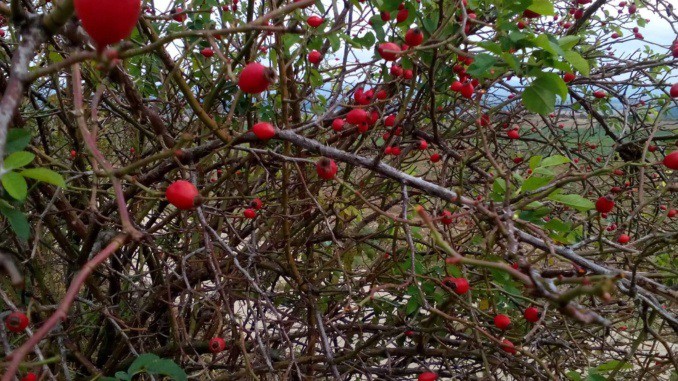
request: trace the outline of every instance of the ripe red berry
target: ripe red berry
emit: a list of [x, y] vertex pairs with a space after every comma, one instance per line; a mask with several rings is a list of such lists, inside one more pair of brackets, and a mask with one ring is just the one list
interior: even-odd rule
[[141, 0], [74, 0], [73, 4], [77, 15], [81, 22], [84, 29], [96, 44], [98, 50], [101, 51], [108, 45], [116, 43], [129, 37], [137, 22], [141, 9]]
[[424, 139], [420, 140], [418, 148], [421, 150], [423, 150], [427, 149], [428, 145], [428, 144]]
[[207, 48], [203, 48], [200, 52], [203, 56], [207, 58], [211, 58], [214, 54], [214, 52], [211, 48], [205, 47]]
[[355, 109], [350, 110], [346, 116], [346, 121], [350, 124], [354, 125], [358, 125], [367, 121], [369, 117], [369, 115], [365, 110], [356, 108], [357, 109]]
[[312, 27], [315, 28], [319, 27], [324, 21], [324, 19], [323, 18], [316, 15], [314, 15], [307, 18], [307, 24]]
[[379, 54], [384, 60], [389, 61], [393, 61], [397, 59], [398, 55], [401, 51], [401, 47], [396, 44], [391, 42], [386, 42], [388, 43], [383, 43], [378, 46], [377, 50]]
[[501, 347], [505, 352], [512, 354], [516, 354], [516, 350], [514, 345], [510, 340], [506, 339], [505, 338], [502, 342]]
[[21, 378], [21, 381], [36, 381], [38, 380], [38, 376], [34, 373], [30, 372], [25, 375], [25, 376]]
[[430, 161], [434, 163], [436, 163], [440, 161], [441, 159], [441, 155], [437, 153], [433, 153], [430, 157]]
[[611, 212], [615, 204], [615, 203], [611, 197], [607, 196], [603, 196], [598, 199], [595, 204], [596, 210], [600, 213], [607, 213]]
[[258, 139], [267, 140], [275, 136], [275, 130], [274, 126], [267, 122], [261, 122], [252, 126], [252, 131]]
[[410, 46], [414, 47], [419, 45], [423, 42], [424, 36], [422, 32], [419, 28], [412, 28], [407, 31], [405, 35], [405, 42]]
[[539, 310], [537, 308], [533, 307], [528, 307], [524, 312], [524, 318], [529, 322], [535, 323], [535, 322], [539, 321], [541, 314]]
[[674, 151], [666, 156], [663, 160], [663, 164], [668, 168], [674, 170], [678, 170], [678, 151]]
[[169, 202], [180, 210], [188, 210], [194, 208], [199, 200], [195, 200], [199, 197], [199, 193], [195, 185], [188, 181], [182, 180], [178, 180], [171, 184], [166, 190], [166, 197]]
[[262, 199], [256, 198], [250, 202], [250, 205], [253, 209], [258, 210], [262, 209], [263, 205]]
[[402, 8], [404, 9], [399, 10], [396, 16], [396, 19], [397, 23], [401, 23], [407, 20], [409, 16], [409, 12], [406, 8]]
[[386, 90], [382, 89], [376, 93], [376, 98], [380, 100], [383, 100], [387, 98], [388, 97], [388, 93]]
[[409, 80], [413, 78], [413, 70], [409, 69], [403, 71], [403, 77], [405, 80]]
[[441, 221], [444, 225], [448, 225], [452, 224], [453, 220], [453, 218], [451, 212], [444, 210], [441, 215]]
[[513, 161], [515, 164], [519, 164], [523, 162], [525, 160], [521, 157], [517, 157], [513, 159]]
[[507, 137], [510, 139], [519, 139], [520, 137], [519, 131], [516, 129], [512, 129], [507, 132]]
[[403, 70], [400, 66], [393, 64], [390, 69], [390, 74], [395, 77], [399, 77], [403, 74]]
[[332, 129], [337, 132], [342, 131], [343, 127], [345, 123], [343, 119], [339, 118], [335, 118], [337, 119], [334, 119], [332, 125]]
[[422, 373], [418, 376], [417, 381], [435, 381], [438, 379], [438, 375], [436, 373], [432, 372], [425, 372], [423, 373]]
[[243, 92], [249, 94], [257, 94], [266, 90], [270, 84], [274, 82], [276, 78], [275, 72], [270, 68], [264, 66], [256, 62], [248, 63], [239, 75], [238, 86]]
[[254, 219], [256, 216], [256, 212], [255, 210], [251, 208], [247, 208], [243, 213], [244, 217], [248, 219]]
[[502, 314], [499, 314], [494, 317], [494, 323], [496, 327], [502, 330], [505, 330], [510, 326], [511, 322], [510, 318], [506, 315]]
[[678, 98], [678, 83], [675, 83], [670, 89], [670, 96], [673, 98]]
[[625, 244], [629, 242], [630, 240], [630, 236], [626, 234], [622, 234], [618, 237], [617, 242], [621, 244]]
[[381, 20], [385, 22], [389, 21], [391, 17], [390, 12], [385, 11], [381, 11], [380, 14]]
[[576, 78], [575, 74], [569, 72], [564, 74], [563, 79], [566, 83], [568, 83], [572, 81]]
[[325, 180], [330, 180], [334, 178], [338, 170], [337, 164], [331, 159], [322, 157], [316, 164], [316, 170], [319, 177]]
[[187, 19], [187, 15], [181, 12], [185, 11], [182, 8], [178, 7], [173, 9], [169, 12], [172, 14], [172, 19], [178, 22], [182, 23]]
[[209, 344], [209, 348], [210, 352], [214, 353], [218, 353], [224, 351], [226, 348], [226, 343], [224, 339], [222, 338], [217, 337], [215, 338], [210, 339]]
[[577, 20], [582, 18], [584, 14], [584, 12], [583, 8], [578, 8], [575, 12], [573, 16], [575, 20], [576, 19]]
[[469, 83], [464, 84], [460, 91], [461, 95], [464, 97], [468, 99], [472, 98], [474, 91], [474, 87], [472, 83], [468, 82]]
[[593, 95], [594, 97], [600, 99], [607, 97], [607, 93], [606, 92], [601, 90], [598, 90], [593, 93]]
[[308, 55], [308, 61], [313, 64], [316, 65], [317, 65], [322, 61], [323, 57], [323, 55], [319, 52], [316, 50], [312, 50]]
[[22, 332], [27, 327], [29, 323], [29, 319], [25, 314], [21, 312], [16, 311], [9, 314], [5, 319], [5, 325], [7, 329], [11, 332], [17, 332], [15, 333]]
[[468, 281], [464, 278], [453, 278], [448, 281], [448, 287], [450, 287], [456, 294], [461, 295], [462, 295], [468, 292], [470, 288]]
[[672, 218], [676, 218], [674, 217], [678, 216], [678, 210], [676, 209], [672, 209], [668, 211], [667, 216], [667, 217]]
[[461, 91], [461, 90], [463, 87], [464, 86], [462, 82], [458, 81], [453, 81], [450, 87], [450, 90], [457, 92]]

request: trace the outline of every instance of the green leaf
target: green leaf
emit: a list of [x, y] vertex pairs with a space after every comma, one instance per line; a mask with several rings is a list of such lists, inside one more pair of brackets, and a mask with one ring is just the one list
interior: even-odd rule
[[144, 354], [139, 355], [129, 367], [127, 373], [131, 375], [135, 375], [136, 374], [147, 367], [151, 363], [156, 360], [161, 359], [157, 355], [150, 353]]
[[362, 45], [362, 47], [366, 48], [370, 48], [371, 47], [375, 44], [376, 40], [375, 35], [371, 32], [367, 32], [364, 36], [357, 38], [353, 39]]
[[542, 160], [539, 166], [542, 167], [546, 167], [555, 166], [571, 162], [570, 159], [564, 156], [560, 155], [553, 155], [555, 156], [548, 157]]
[[631, 369], [633, 368], [632, 364], [631, 364], [627, 362], [623, 362], [616, 360], [612, 360], [608, 362], [607, 362], [596, 367], [596, 370], [600, 372], [604, 372], [611, 371], [617, 368], [618, 367], [621, 369]]
[[539, 155], [538, 155], [531, 157], [529, 161], [529, 168], [533, 170], [540, 164], [543, 157]]
[[187, 381], [187, 376], [184, 370], [178, 365], [174, 361], [167, 359], [159, 359], [149, 363], [146, 369], [148, 373], [157, 374], [169, 377], [176, 381]]
[[593, 373], [589, 373], [587, 377], [586, 381], [604, 381], [608, 380], [604, 376], [597, 374]]
[[467, 71], [471, 76], [476, 77], [481, 77], [489, 74], [489, 70], [494, 66], [498, 59], [488, 54], [482, 53], [474, 56], [474, 61], [469, 67]]
[[145, 371], [145, 372], [153, 374], [158, 374], [169, 377], [176, 381], [187, 381], [187, 376], [183, 369], [177, 365], [174, 361], [167, 359], [162, 359], [154, 354], [142, 354], [132, 363], [128, 369], [127, 373], [132, 376]]
[[493, 187], [493, 192], [497, 193], [502, 195], [505, 194], [506, 188], [506, 183], [504, 179], [498, 178], [494, 180]]
[[45, 168], [29, 168], [31, 169], [26, 169], [21, 172], [22, 176], [54, 185], [64, 188], [66, 187], [66, 183], [62, 176], [58, 173], [49, 169]]
[[28, 187], [26, 182], [23, 176], [15, 172], [6, 172], [0, 180], [6, 192], [15, 199], [20, 200], [24, 200], [27, 194]]
[[534, 41], [537, 46], [550, 53], [555, 56], [563, 56], [564, 52], [558, 43], [558, 42], [552, 35], [548, 34], [540, 34]]
[[566, 51], [571, 49], [578, 44], [582, 37], [578, 36], [565, 36], [559, 39], [558, 38], [558, 43], [561, 48]]
[[429, 16], [423, 19], [423, 24], [424, 30], [425, 30], [430, 34], [432, 34], [437, 28], [438, 22], [439, 16], [438, 18], [438, 13], [434, 12]]
[[23, 151], [19, 151], [9, 155], [5, 160], [4, 165], [6, 169], [13, 169], [23, 167], [29, 164], [34, 160], [35, 156], [34, 154], [29, 152]]
[[131, 378], [126, 372], [120, 371], [115, 373], [115, 378], [119, 380], [127, 381], [131, 380]]
[[583, 75], [587, 77], [590, 73], [590, 68], [588, 62], [577, 52], [572, 50], [564, 52], [564, 57], [573, 67], [575, 69]]
[[31, 135], [29, 131], [24, 129], [9, 129], [7, 133], [7, 141], [5, 149], [5, 153], [8, 154], [19, 151], [23, 150], [30, 142]]
[[386, 11], [391, 12], [397, 10], [402, 1], [400, 0], [382, 0], [380, 6], [378, 7], [380, 11]]
[[328, 40], [329, 40], [332, 51], [332, 52], [336, 52], [340, 49], [341, 45], [341, 41], [337, 35], [333, 34], [327, 36]]
[[573, 208], [579, 211], [585, 212], [594, 208], [594, 203], [587, 199], [579, 195], [573, 194], [556, 194], [548, 195], [548, 199], [565, 205]]
[[552, 179], [552, 177], [534, 176], [529, 177], [522, 185], [521, 190], [524, 192], [529, 192], [540, 188], [548, 184]]
[[24, 213], [19, 210], [12, 208], [5, 203], [5, 206], [0, 202], [0, 211], [8, 220], [13, 231], [16, 233], [17, 237], [25, 241], [30, 237], [30, 226], [26, 217]]
[[581, 375], [578, 373], [574, 371], [570, 371], [565, 374], [569, 381], [582, 381]]
[[554, 15], [555, 13], [554, 7], [551, 0], [533, 0], [531, 5], [526, 9], [528, 9], [543, 16], [546, 15]]
[[525, 90], [522, 97], [523, 103], [528, 110], [544, 115], [555, 111], [556, 95], [559, 95], [563, 100], [566, 98], [568, 89], [562, 78], [554, 73], [541, 73]]

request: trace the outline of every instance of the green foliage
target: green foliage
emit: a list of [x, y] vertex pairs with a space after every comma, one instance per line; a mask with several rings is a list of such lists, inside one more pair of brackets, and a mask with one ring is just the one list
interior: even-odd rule
[[34, 154], [23, 150], [30, 143], [30, 133], [22, 129], [9, 129], [7, 136], [6, 150], [8, 154], [4, 159], [4, 167], [0, 169], [0, 181], [4, 195], [0, 194], [0, 212], [8, 221], [13, 230], [20, 239], [27, 240], [30, 235], [30, 227], [27, 219], [20, 209], [20, 205], [27, 197], [29, 188], [26, 178], [48, 183], [61, 187], [66, 187], [63, 177], [58, 173], [46, 168], [35, 168], [21, 169], [32, 163], [35, 158]]
[[136, 359], [129, 367], [126, 372], [119, 371], [112, 377], [103, 377], [101, 381], [128, 381], [132, 380], [134, 376], [141, 374], [148, 374], [158, 376], [164, 376], [175, 381], [187, 381], [188, 378], [184, 370], [172, 360], [168, 359], [164, 359], [154, 354], [141, 354]]

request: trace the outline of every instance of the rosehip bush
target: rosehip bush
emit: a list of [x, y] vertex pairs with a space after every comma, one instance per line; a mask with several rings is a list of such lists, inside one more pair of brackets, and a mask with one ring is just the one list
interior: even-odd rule
[[129, 379], [153, 375], [178, 380], [426, 380], [477, 379], [526, 380], [674, 379], [677, 375], [678, 231], [678, 22], [674, 1], [453, 0], [247, 1], [102, 0], [12, 1], [0, 3], [0, 229], [2, 381], [32, 376], [41, 379]]

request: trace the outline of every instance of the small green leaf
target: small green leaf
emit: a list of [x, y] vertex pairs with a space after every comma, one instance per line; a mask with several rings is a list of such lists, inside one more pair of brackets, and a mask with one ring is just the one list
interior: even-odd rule
[[6, 154], [11, 154], [11, 153], [23, 150], [30, 142], [31, 135], [29, 131], [24, 129], [9, 129], [7, 133], [7, 141], [5, 149]]
[[531, 157], [529, 161], [529, 168], [533, 170], [540, 164], [543, 157], [539, 155], [538, 155]]
[[62, 176], [58, 173], [49, 169], [45, 168], [31, 168], [22, 171], [21, 174], [22, 176], [47, 183], [60, 187], [65, 188], [66, 184]]
[[524, 90], [522, 98], [523, 103], [528, 110], [534, 112], [544, 115], [555, 111], [556, 95], [559, 95], [563, 100], [566, 98], [568, 90], [566, 85], [562, 78], [554, 73], [542, 73]]
[[565, 374], [569, 381], [582, 381], [582, 378], [580, 374], [574, 371], [570, 371]]
[[139, 355], [129, 367], [127, 373], [131, 375], [135, 375], [143, 369], [147, 367], [150, 363], [156, 360], [161, 359], [157, 355], [150, 353], [144, 354]]
[[5, 190], [9, 195], [18, 200], [24, 200], [27, 194], [28, 187], [26, 182], [23, 176], [15, 172], [6, 172], [0, 180]]
[[564, 52], [564, 57], [573, 67], [575, 69], [583, 75], [587, 77], [590, 73], [590, 68], [588, 62], [580, 54], [575, 51], [572, 50]]
[[592, 209], [595, 207], [594, 203], [587, 199], [579, 195], [573, 194], [552, 194], [547, 197], [551, 200], [565, 205], [573, 208], [579, 211], [584, 212]]
[[554, 15], [555, 13], [553, 4], [551, 0], [533, 0], [531, 5], [526, 9], [528, 9], [543, 16], [546, 15]]
[[632, 369], [633, 367], [631, 363], [618, 361], [619, 360], [612, 360], [608, 362], [607, 362], [596, 367], [596, 370], [600, 372], [604, 372], [611, 371], [617, 368], [618, 367], [621, 369]]
[[548, 34], [540, 34], [534, 41], [537, 46], [550, 53], [554, 56], [563, 56], [564, 52], [558, 43], [558, 42], [552, 35]]
[[474, 61], [469, 67], [467, 71], [471, 76], [476, 77], [482, 77], [489, 73], [489, 70], [494, 66], [498, 59], [488, 54], [482, 53], [474, 56]]
[[19, 151], [9, 155], [5, 160], [4, 165], [6, 169], [11, 169], [20, 168], [25, 166], [29, 164], [34, 160], [35, 156], [34, 154], [29, 152], [23, 151]]
[[529, 192], [540, 188], [548, 184], [552, 179], [552, 177], [534, 176], [529, 177], [522, 185], [521, 190], [524, 192]]
[[579, 43], [580, 39], [581, 41], [581, 36], [566, 36], [559, 39], [558, 38], [558, 43], [562, 49], [566, 51], [570, 50]]
[[128, 381], [132, 380], [131, 379], [131, 378], [126, 372], [120, 371], [115, 373], [115, 378], [119, 380]]
[[560, 155], [553, 155], [555, 156], [548, 157], [542, 160], [539, 166], [542, 167], [546, 167], [555, 166], [567, 163], [570, 163], [570, 159], [564, 156]]
[[8, 220], [13, 231], [16, 233], [17, 237], [25, 241], [30, 237], [30, 226], [26, 217], [24, 213], [19, 210], [10, 207], [6, 205], [0, 204], [0, 211]]
[[184, 370], [178, 365], [174, 361], [167, 359], [159, 359], [151, 362], [146, 368], [148, 373], [157, 374], [169, 377], [176, 381], [185, 381], [188, 379], [186, 374]]

